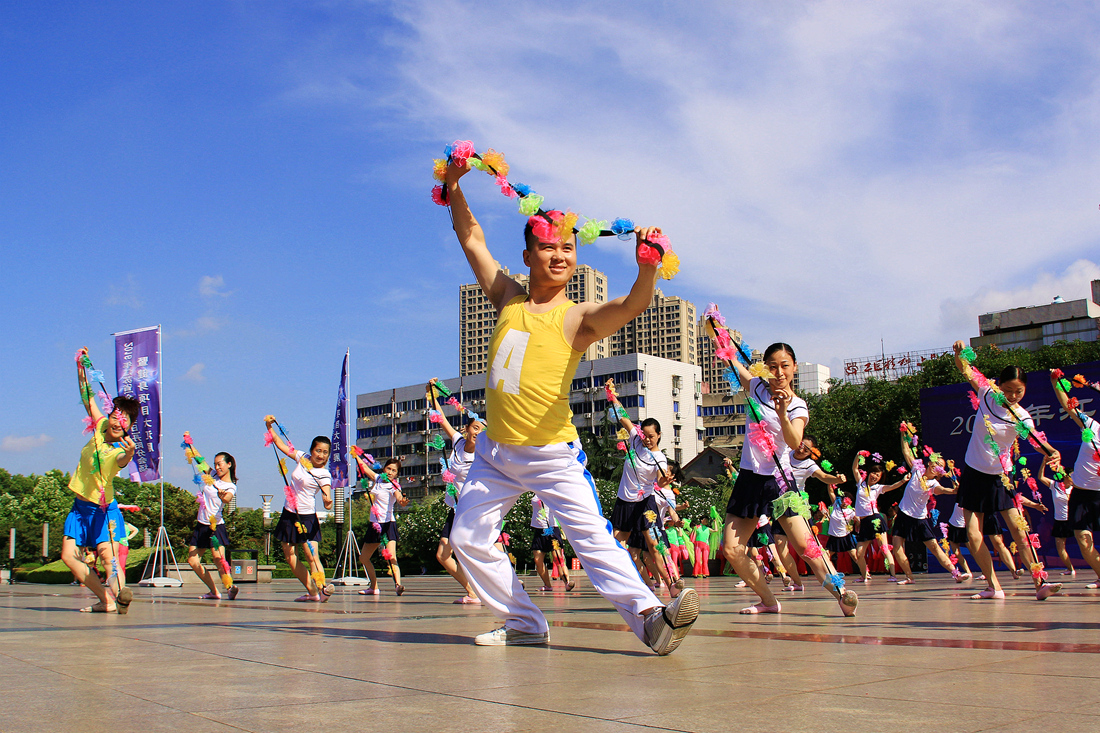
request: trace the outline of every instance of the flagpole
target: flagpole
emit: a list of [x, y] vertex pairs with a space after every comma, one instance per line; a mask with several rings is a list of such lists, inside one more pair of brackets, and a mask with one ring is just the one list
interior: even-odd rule
[[341, 505], [346, 499], [347, 517], [347, 533], [342, 533], [342, 527], [337, 528], [338, 536], [342, 536], [343, 543], [334, 566], [334, 575], [341, 575], [331, 580], [334, 585], [350, 586], [369, 585], [369, 580], [358, 575], [359, 563], [359, 547], [354, 532], [351, 494], [354, 490], [354, 483], [350, 479], [353, 460], [351, 456], [351, 411], [353, 407], [350, 400], [350, 347], [345, 353], [345, 363], [344, 398], [346, 403], [343, 423], [341, 427], [344, 432], [343, 450], [348, 461], [345, 482], [347, 486], [346, 498], [340, 497]]

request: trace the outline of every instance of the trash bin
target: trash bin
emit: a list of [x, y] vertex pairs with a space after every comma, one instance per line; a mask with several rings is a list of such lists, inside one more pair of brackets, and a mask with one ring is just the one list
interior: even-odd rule
[[[235, 583], [240, 582], [257, 582], [258, 550], [235, 550], [230, 553], [229, 563], [232, 578]], [[233, 555], [246, 555], [247, 557], [242, 559], [234, 558]]]

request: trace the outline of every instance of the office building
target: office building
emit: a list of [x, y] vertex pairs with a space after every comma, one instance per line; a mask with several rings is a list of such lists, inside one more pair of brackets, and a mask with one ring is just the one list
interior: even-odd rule
[[1036, 350], [1042, 346], [1048, 346], [1058, 341], [1097, 341], [1100, 336], [1100, 280], [1092, 280], [1091, 285], [1091, 298], [1066, 301], [1059, 296], [1050, 303], [1045, 305], [1023, 307], [983, 314], [978, 319], [980, 336], [969, 339], [971, 347], [977, 349], [983, 346], [994, 345], [1003, 350], [1018, 348]]
[[[620, 401], [636, 423], [653, 416], [662, 426], [662, 448], [667, 456], [683, 463], [696, 455], [702, 447], [704, 434], [700, 405], [700, 375], [698, 367], [646, 354], [630, 354], [580, 363], [571, 387], [570, 400], [574, 425], [600, 435], [607, 424], [605, 417], [607, 402], [603, 385], [610, 376], [615, 380]], [[429, 421], [423, 383], [356, 395], [355, 444], [378, 459], [397, 455], [403, 459], [400, 476], [410, 498], [419, 499], [442, 489], [440, 459], [445, 453], [432, 449], [428, 442], [436, 429]], [[443, 381], [465, 407], [485, 416], [485, 373], [448, 379]], [[444, 406], [445, 413], [456, 427], [461, 421], [453, 408]]]

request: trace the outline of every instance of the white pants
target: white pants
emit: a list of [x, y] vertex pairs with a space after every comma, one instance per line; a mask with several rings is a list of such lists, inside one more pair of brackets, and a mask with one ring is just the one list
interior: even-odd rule
[[527, 633], [543, 633], [549, 630], [544, 616], [522, 587], [507, 556], [493, 546], [503, 519], [522, 492], [533, 491], [557, 518], [596, 590], [614, 605], [640, 639], [645, 639], [642, 612], [662, 605], [640, 577], [627, 550], [613, 539], [610, 522], [603, 518], [593, 482], [585, 467], [583, 451], [564, 443], [542, 446], [518, 446], [496, 443], [483, 434], [478, 438], [475, 458], [460, 495], [449, 541], [481, 600], [510, 628]]

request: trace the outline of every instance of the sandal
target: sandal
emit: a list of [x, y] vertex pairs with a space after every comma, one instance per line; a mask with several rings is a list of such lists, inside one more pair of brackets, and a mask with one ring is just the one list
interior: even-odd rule
[[319, 596], [315, 597], [307, 593], [295, 599], [295, 602], [318, 602], [321, 600]]
[[397, 584], [395, 588], [395, 592], [397, 596], [401, 596], [405, 591], [405, 587], [401, 584]]
[[781, 604], [777, 601], [774, 606], [767, 606], [761, 602], [740, 610], [740, 614], [750, 615], [765, 614], [779, 614], [781, 611]]
[[358, 591], [358, 594], [367, 596], [376, 595], [380, 595], [379, 589], [375, 588], [370, 588]]
[[573, 591], [576, 586], [576, 582], [575, 580], [571, 580], [567, 583], [566, 590], [568, 592]]
[[465, 596], [460, 598], [453, 601], [453, 604], [480, 604], [483, 602], [481, 600], [475, 597], [469, 596]]
[[334, 584], [326, 584], [319, 589], [320, 593], [319, 602], [326, 603], [334, 593], [335, 589]]
[[110, 609], [104, 602], [100, 602], [91, 606], [79, 609], [79, 613], [109, 613], [114, 612], [118, 609]]
[[209, 592], [205, 594], [198, 597], [201, 600], [221, 600], [221, 596], [215, 592]]

